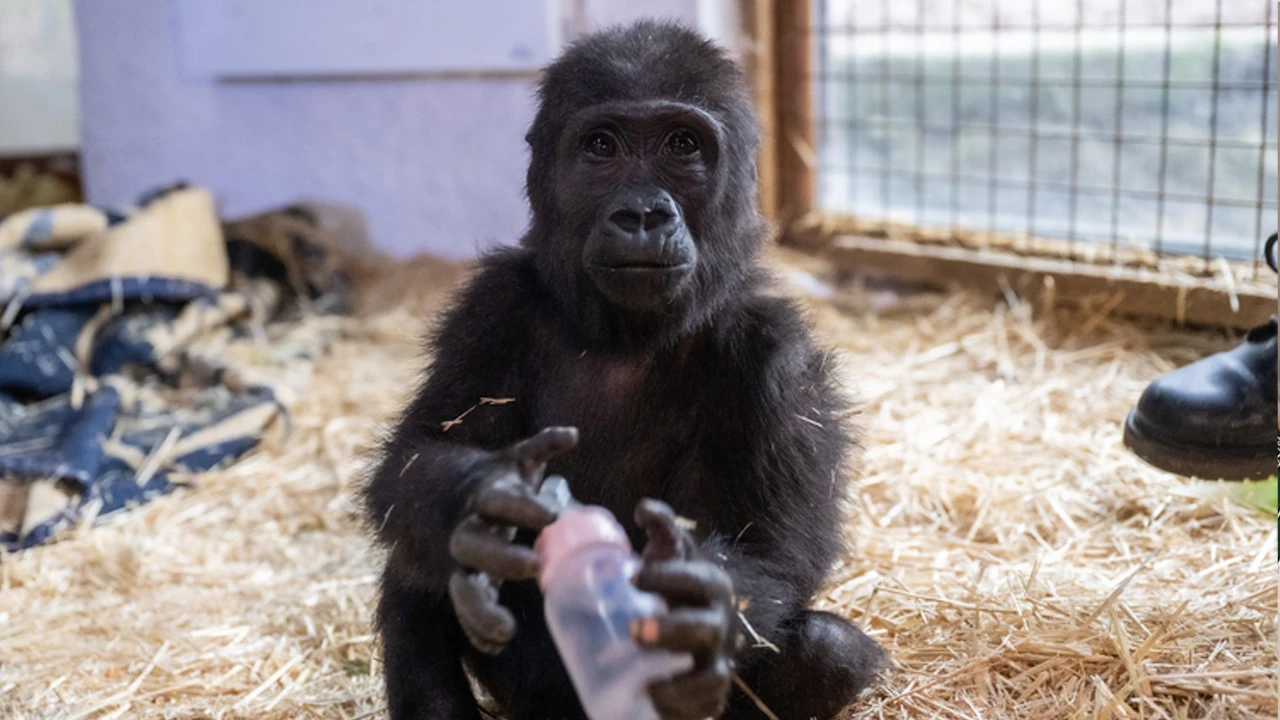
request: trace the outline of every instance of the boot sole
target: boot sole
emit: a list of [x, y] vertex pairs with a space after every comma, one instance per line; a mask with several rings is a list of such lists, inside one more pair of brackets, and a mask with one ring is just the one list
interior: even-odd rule
[[1277, 474], [1278, 446], [1221, 447], [1169, 442], [1142, 430], [1135, 420], [1135, 411], [1131, 411], [1125, 422], [1123, 442], [1134, 454], [1149, 464], [1162, 470], [1180, 475], [1206, 480], [1238, 481], [1264, 479]]

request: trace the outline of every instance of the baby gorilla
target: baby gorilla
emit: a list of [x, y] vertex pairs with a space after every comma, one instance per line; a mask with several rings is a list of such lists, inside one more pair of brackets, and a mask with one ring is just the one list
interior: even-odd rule
[[377, 613], [391, 718], [479, 718], [467, 672], [486, 689], [508, 717], [533, 720], [583, 717], [580, 705], [546, 629], [530, 539], [554, 517], [533, 495], [546, 471], [566, 476], [577, 499], [613, 510], [645, 557], [636, 586], [661, 595], [672, 610], [645, 643], [694, 656], [693, 670], [648, 688], [663, 719], [763, 717], [752, 700], [733, 686], [734, 674], [781, 718], [832, 717], [873, 680], [885, 657], [876, 644], [843, 618], [807, 609], [843, 548], [840, 531], [845, 465], [853, 448], [845, 404], [831, 376], [831, 364], [791, 303], [772, 294], [757, 257], [768, 228], [756, 211], [755, 155], [759, 137], [748, 92], [738, 69], [716, 46], [680, 26], [645, 22], [585, 37], [548, 68], [539, 87], [539, 110], [527, 137], [532, 153], [526, 182], [533, 222], [519, 246], [488, 254], [434, 336], [431, 370], [388, 441], [364, 495], [369, 519], [388, 555]]

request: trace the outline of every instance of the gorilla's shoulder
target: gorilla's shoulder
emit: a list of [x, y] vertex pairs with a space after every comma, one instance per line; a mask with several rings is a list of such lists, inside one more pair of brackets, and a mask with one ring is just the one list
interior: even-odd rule
[[465, 286], [459, 294], [458, 299], [461, 305], [481, 305], [497, 313], [513, 306], [518, 306], [528, 302], [528, 294], [536, 284], [536, 273], [532, 251], [521, 247], [502, 247], [485, 253], [478, 258], [475, 268]]
[[532, 280], [535, 275], [534, 255], [532, 251], [524, 247], [505, 246], [484, 252], [477, 260], [477, 267], [472, 279], [472, 284], [495, 289], [504, 286], [513, 291], [523, 288], [524, 284]]
[[818, 351], [808, 322], [798, 304], [790, 298], [767, 293], [759, 293], [743, 298], [718, 325], [717, 342], [722, 351], [732, 356], [742, 366], [760, 369], [796, 369], [805, 365]]
[[485, 253], [480, 257], [465, 284], [455, 294], [452, 301], [435, 326], [436, 330], [432, 335], [437, 342], [443, 337], [501, 333], [506, 326], [518, 326], [528, 304], [530, 288], [533, 283], [534, 271], [532, 253], [522, 248], [502, 248]]

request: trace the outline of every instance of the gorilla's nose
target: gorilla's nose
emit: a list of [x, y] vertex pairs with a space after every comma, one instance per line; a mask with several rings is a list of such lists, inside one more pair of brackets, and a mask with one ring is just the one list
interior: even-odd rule
[[676, 217], [675, 203], [665, 191], [658, 190], [649, 192], [636, 192], [628, 193], [617, 202], [608, 216], [608, 222], [618, 230], [627, 235], [646, 234], [659, 234], [669, 226]]

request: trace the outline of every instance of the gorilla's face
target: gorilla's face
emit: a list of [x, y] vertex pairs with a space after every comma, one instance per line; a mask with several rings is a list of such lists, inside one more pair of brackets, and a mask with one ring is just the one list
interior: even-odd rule
[[531, 154], [526, 185], [533, 220], [521, 244], [532, 250], [539, 279], [594, 343], [628, 347], [673, 341], [717, 313], [757, 271], [756, 254], [768, 230], [756, 207], [755, 161], [759, 137], [751, 97], [740, 71], [723, 50], [687, 29], [665, 23], [642, 22], [630, 27], [594, 34], [573, 45], [545, 71], [538, 90], [539, 107], [527, 137]]
[[561, 217], [576, 219], [561, 242], [580, 243], [580, 263], [592, 283], [611, 304], [633, 310], [653, 310], [673, 302], [689, 285], [699, 262], [699, 238], [695, 234], [713, 190], [721, 134], [713, 118], [698, 108], [672, 101], [633, 101], [591, 106], [573, 117], [561, 135], [557, 155], [556, 201]]

